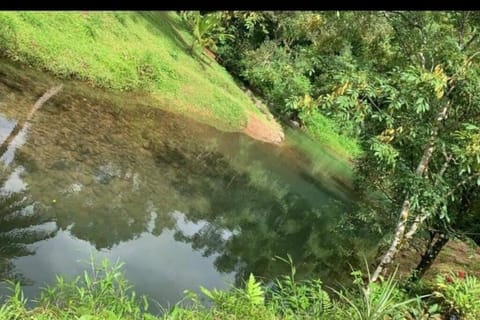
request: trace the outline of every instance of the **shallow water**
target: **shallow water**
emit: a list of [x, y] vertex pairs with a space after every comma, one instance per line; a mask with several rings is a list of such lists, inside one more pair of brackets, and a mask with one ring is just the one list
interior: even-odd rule
[[[86, 268], [90, 255], [125, 262], [126, 275], [139, 293], [146, 293], [163, 304], [178, 302], [184, 289], [195, 290], [200, 286], [224, 288], [252, 272], [266, 280], [288, 271], [288, 266], [272, 258], [291, 254], [297, 264], [300, 275], [318, 274], [327, 282], [341, 281], [342, 270], [349, 270], [347, 258], [351, 253], [338, 251], [339, 246], [348, 247], [349, 236], [337, 232], [339, 218], [351, 204], [345, 185], [337, 182], [348, 179], [345, 166], [318, 145], [312, 153], [296, 147], [299, 137], [298, 132], [281, 147], [255, 141], [241, 134], [222, 132], [184, 117], [160, 110], [154, 101], [140, 94], [109, 93], [92, 89], [81, 83], [64, 81], [64, 88], [37, 111], [30, 123], [25, 123], [26, 115], [36, 100], [50, 87], [61, 82], [46, 75], [1, 61], [0, 66], [0, 141], [5, 141], [16, 127], [18, 132], [10, 143], [2, 146], [3, 182], [0, 192], [1, 220], [10, 222], [0, 229], [0, 271], [3, 278], [23, 278], [27, 297], [33, 297], [45, 283], [52, 283], [57, 273], [75, 276]], [[14, 210], [9, 204], [12, 197], [16, 199]]]

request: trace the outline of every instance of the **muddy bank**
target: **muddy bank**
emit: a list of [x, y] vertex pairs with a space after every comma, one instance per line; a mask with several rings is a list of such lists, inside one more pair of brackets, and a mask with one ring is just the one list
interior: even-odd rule
[[260, 141], [276, 144], [280, 144], [284, 141], [285, 137], [283, 130], [280, 124], [273, 120], [267, 120], [255, 114], [251, 113], [248, 117], [248, 121], [246, 126], [243, 132], [250, 137]]

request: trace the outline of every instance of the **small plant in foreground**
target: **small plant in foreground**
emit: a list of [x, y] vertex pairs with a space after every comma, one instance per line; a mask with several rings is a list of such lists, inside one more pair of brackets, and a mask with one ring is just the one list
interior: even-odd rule
[[146, 312], [148, 306], [148, 302], [146, 296], [142, 296], [139, 300], [121, 271], [123, 263], [115, 263], [112, 266], [108, 260], [103, 260], [101, 264], [97, 265], [92, 257], [89, 271], [84, 271], [83, 276], [78, 276], [69, 281], [65, 280], [63, 276], [57, 276], [56, 283], [43, 289], [38, 303], [39, 309], [52, 310], [72, 318], [79, 317], [85, 317], [85, 319], [148, 319]]
[[327, 292], [322, 287], [322, 283], [320, 279], [298, 281], [295, 279], [296, 269], [293, 263], [291, 256], [287, 254], [287, 259], [276, 257], [280, 260], [283, 261], [289, 265], [291, 270], [290, 275], [286, 275], [278, 279], [274, 282], [274, 286], [270, 289], [271, 299], [271, 303], [276, 312], [286, 317], [315, 318], [315, 319], [324, 318], [326, 319], [333, 314], [333, 304]]
[[26, 315], [25, 305], [27, 301], [23, 294], [23, 292], [21, 289], [20, 283], [15, 283], [7, 280], [11, 294], [0, 308], [0, 319], [13, 319], [11, 320], [19, 319], [23, 319]]
[[[214, 304], [212, 308], [203, 310], [205, 312], [196, 312], [197, 317], [192, 317], [192, 319], [246, 319], [271, 320], [276, 319], [275, 314], [272, 309], [265, 304], [265, 293], [261, 283], [256, 280], [251, 273], [243, 288], [233, 288], [229, 291], [225, 291], [216, 289], [210, 290], [203, 287], [200, 288], [202, 293], [211, 300]], [[198, 297], [194, 292], [187, 291], [187, 294], [198, 309], [199, 301]], [[175, 313], [181, 313], [181, 310], [174, 310]], [[176, 319], [171, 317], [169, 319]], [[185, 316], [185, 319], [189, 318]]]
[[[364, 283], [362, 271], [357, 271], [351, 272], [355, 279], [353, 283], [357, 285], [357, 290], [344, 292], [334, 290], [340, 298], [346, 305], [339, 310], [342, 314], [350, 319], [366, 320], [403, 319], [408, 319], [410, 315], [406, 306], [411, 304], [419, 299], [424, 297], [409, 298], [398, 288], [398, 283], [395, 279], [396, 274], [396, 270], [386, 279], [382, 279], [378, 282], [372, 282]], [[368, 268], [368, 279], [371, 278]]]
[[458, 313], [464, 320], [475, 320], [480, 319], [480, 280], [476, 277], [472, 275], [469, 275], [462, 271], [455, 273], [452, 272], [447, 275], [437, 275], [435, 283], [436, 285], [436, 290], [433, 295], [441, 299], [446, 309], [446, 313], [451, 314]]

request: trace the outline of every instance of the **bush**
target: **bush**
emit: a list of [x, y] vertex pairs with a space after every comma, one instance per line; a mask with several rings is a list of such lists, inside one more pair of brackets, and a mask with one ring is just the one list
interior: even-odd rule
[[298, 59], [294, 59], [284, 48], [279, 46], [274, 41], [267, 41], [261, 45], [259, 49], [247, 51], [242, 61], [244, 69], [241, 75], [251, 85], [263, 93], [266, 98], [275, 104], [277, 111], [284, 113], [288, 113], [289, 109], [286, 105], [287, 99], [298, 96], [303, 96], [311, 93], [312, 88], [309, 79], [303, 73], [299, 65]]
[[216, 42], [222, 42], [228, 39], [233, 39], [234, 36], [225, 32], [225, 28], [221, 24], [221, 16], [217, 13], [212, 13], [203, 15], [198, 11], [183, 11], [182, 16], [190, 27], [193, 35], [193, 41], [191, 45], [192, 52], [196, 44], [203, 48], [206, 47], [214, 51], [217, 50]]

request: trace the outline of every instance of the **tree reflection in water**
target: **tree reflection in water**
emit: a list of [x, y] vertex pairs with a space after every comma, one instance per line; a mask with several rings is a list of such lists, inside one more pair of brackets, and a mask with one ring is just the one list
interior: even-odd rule
[[53, 237], [56, 233], [56, 229], [52, 224], [52, 219], [40, 213], [37, 205], [27, 198], [23, 192], [5, 192], [5, 185], [6, 179], [4, 169], [0, 182], [2, 186], [2, 192], [0, 195], [0, 279], [14, 279], [26, 281], [22, 276], [16, 273], [13, 266], [12, 260], [20, 257], [34, 254], [35, 250], [32, 245], [37, 242], [43, 240]]
[[186, 219], [195, 223], [203, 222], [200, 230], [190, 234], [178, 228], [175, 234], [176, 240], [190, 243], [195, 250], [202, 250], [205, 256], [216, 255], [215, 266], [220, 272], [235, 272], [238, 283], [251, 272], [267, 280], [288, 272], [289, 267], [282, 262], [272, 259], [276, 256], [285, 257], [288, 253], [293, 257], [300, 277], [319, 276], [327, 283], [333, 284], [349, 274], [350, 265], [359, 265], [363, 258], [357, 253], [366, 251], [356, 229], [347, 230], [345, 223], [349, 210], [354, 210], [353, 205], [341, 199], [336, 198], [325, 190], [318, 189], [318, 183], [311, 183], [312, 177], [294, 186], [282, 180], [259, 163], [253, 162], [243, 173], [236, 170], [224, 156], [217, 152], [199, 152], [188, 155], [179, 147], [167, 146], [160, 151], [156, 159], [160, 163], [168, 163], [174, 159], [177, 171], [172, 185], [186, 197], [207, 199], [208, 207], [201, 209], [190, 207], [186, 213]]

